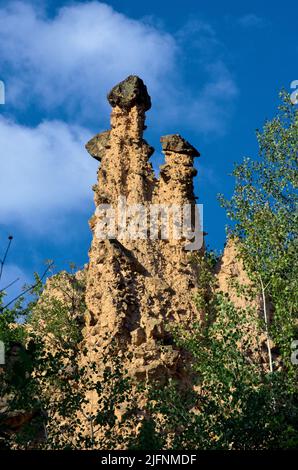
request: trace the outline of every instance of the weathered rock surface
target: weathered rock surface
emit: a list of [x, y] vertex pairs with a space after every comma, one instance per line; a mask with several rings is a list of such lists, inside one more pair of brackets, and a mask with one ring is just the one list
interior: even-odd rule
[[109, 102], [112, 107], [119, 106], [120, 108], [129, 110], [134, 106], [141, 106], [146, 111], [151, 108], [151, 99], [147, 91], [147, 88], [139, 77], [131, 75], [124, 80], [118, 84], [109, 92], [108, 97]]
[[[95, 135], [85, 146], [91, 156], [100, 162], [97, 181], [93, 188], [96, 210], [89, 223], [94, 236], [89, 253], [89, 264], [81, 271], [72, 276], [64, 272], [48, 280], [33, 317], [35, 331], [43, 336], [49, 350], [57, 348], [57, 340], [53, 341], [54, 335], [45, 328], [52, 322], [50, 305], [61, 303], [66, 311], [66, 332], [61, 326], [58, 339], [71, 339], [77, 348], [77, 365], [90, 366], [87, 377], [98, 379], [106, 362], [102, 360], [108, 350], [120, 359], [131, 376], [139, 380], [178, 378], [182, 384], [189, 384], [188, 356], [174, 344], [171, 329], [176, 326], [190, 326], [205, 314], [197, 310], [194, 300], [198, 285], [198, 268], [193, 261], [193, 253], [187, 250], [191, 241], [185, 231], [178, 236], [173, 224], [165, 238], [160, 237], [164, 225], [158, 217], [153, 226], [142, 227], [135, 237], [127, 237], [127, 233], [119, 231], [108, 238], [98, 237], [98, 226], [102, 221], [101, 207], [109, 205], [115, 211], [117, 224], [124, 218], [126, 227], [139, 229], [138, 211], [141, 207], [146, 220], [152, 219], [152, 207], [162, 210], [168, 206], [194, 209], [196, 201], [193, 184], [197, 171], [194, 167], [194, 159], [200, 155], [194, 147], [177, 133], [161, 137], [162, 150], [165, 156], [165, 162], [160, 168], [160, 176], [156, 179], [150, 159], [155, 150], [142, 138], [145, 127], [145, 112], [151, 108], [151, 99], [143, 82], [139, 77], [131, 76], [115, 86], [108, 95], [108, 100], [112, 107], [111, 118], [111, 129]], [[240, 258], [235, 240], [229, 239], [215, 274], [217, 281], [217, 289], [225, 294], [239, 310], [251, 307], [251, 322], [243, 323], [247, 340], [238, 346], [256, 361], [266, 362], [264, 351], [265, 335], [261, 336], [257, 327], [260, 310], [259, 297], [248, 299], [243, 292], [239, 294], [237, 285], [250, 287], [251, 283]], [[0, 402], [0, 416], [5, 433], [15, 433], [34, 418], [37, 411], [10, 413], [6, 402]], [[86, 393], [87, 402], [85, 412], [78, 412], [78, 419], [85, 422], [85, 430], [87, 434], [90, 424], [89, 416], [98, 413], [98, 396], [94, 389]], [[73, 339], [70, 325], [79, 326], [80, 334]], [[145, 408], [142, 395], [137, 395], [139, 409]], [[188, 232], [194, 230], [195, 222], [193, 216]], [[169, 226], [174, 221], [172, 212], [168, 220]], [[72, 370], [66, 374], [68, 380], [72, 380]], [[119, 205], [124, 199], [126, 203], [119, 212]], [[203, 244], [196, 249], [202, 252], [204, 248]], [[125, 404], [119, 416], [125, 412]], [[92, 369], [94, 362], [98, 368]]]
[[[258, 287], [250, 280], [237, 246], [237, 239], [231, 237], [227, 241], [223, 254], [216, 268], [217, 289], [225, 294], [225, 295], [233, 304], [238, 310], [240, 315], [246, 316], [247, 320], [236, 326], [242, 329], [243, 339], [243, 344], [239, 344], [239, 348], [256, 364], [262, 365], [266, 372], [268, 369], [268, 362], [267, 337], [264, 331], [260, 330], [260, 321], [263, 317], [263, 307]], [[270, 308], [268, 304], [268, 312]]]
[[172, 135], [168, 135], [161, 137], [162, 149], [165, 151], [172, 151], [176, 153], [179, 153], [191, 155], [191, 156], [196, 157], [200, 156], [199, 152], [188, 142], [184, 139], [178, 134], [174, 134]]
[[[119, 352], [130, 355], [130, 360], [125, 365], [137, 378], [164, 377], [182, 374], [183, 364], [181, 353], [172, 346], [171, 335], [168, 331], [168, 326], [176, 324], [187, 325], [198, 317], [193, 299], [196, 286], [197, 273], [190, 261], [191, 253], [185, 250], [186, 238], [175, 239], [171, 230], [166, 240], [149, 238], [146, 228], [143, 237], [136, 239], [128, 239], [119, 235], [110, 239], [97, 239], [96, 230], [99, 217], [97, 210], [89, 223], [94, 234], [89, 256], [90, 260], [87, 272], [86, 302], [88, 310], [87, 324], [85, 333], [86, 343], [91, 349], [95, 345], [102, 347], [114, 341]], [[161, 139], [166, 162], [161, 168], [161, 176], [157, 181], [149, 160], [154, 150], [142, 137], [145, 126], [145, 113], [152, 104], [145, 85], [139, 77], [131, 76], [112, 89], [108, 96], [112, 109], [110, 130], [91, 139], [86, 147], [91, 156], [101, 161], [94, 198], [96, 207], [108, 203], [116, 209], [120, 197], [125, 197], [128, 206], [140, 204], [149, 212], [153, 204], [194, 205], [193, 181], [196, 171], [193, 166], [194, 158], [199, 155], [196, 149], [178, 134], [166, 136]], [[135, 223], [135, 216], [127, 213], [127, 223]]]
[[[237, 308], [246, 308], [248, 305], [248, 301], [247, 296], [238, 292], [237, 286], [252, 286], [252, 283], [244, 267], [243, 262], [237, 249], [237, 243], [234, 238], [229, 238], [227, 242], [222, 256], [216, 268], [216, 275], [218, 283], [218, 289], [228, 295], [230, 299]], [[256, 308], [260, 307], [256, 299], [250, 304]]]
[[94, 158], [99, 161], [101, 161], [102, 157], [104, 156], [106, 151], [109, 147], [110, 133], [110, 131], [105, 131], [103, 132], [98, 134], [93, 138], [86, 144], [86, 148], [89, 154]]

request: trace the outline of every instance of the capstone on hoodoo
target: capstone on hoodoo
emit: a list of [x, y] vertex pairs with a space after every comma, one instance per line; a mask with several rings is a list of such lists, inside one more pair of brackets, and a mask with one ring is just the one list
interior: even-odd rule
[[[113, 341], [119, 354], [129, 355], [130, 359], [126, 365], [133, 376], [140, 378], [178, 376], [183, 373], [183, 354], [173, 346], [169, 326], [175, 324], [189, 324], [199, 317], [193, 300], [197, 281], [196, 269], [191, 262], [191, 252], [184, 249], [189, 242], [184, 235], [178, 239], [170, 232], [168, 239], [151, 239], [146, 231], [140, 239], [133, 239], [117, 236], [104, 240], [97, 236], [96, 228], [100, 217], [97, 209], [90, 221], [93, 237], [89, 255], [90, 260], [87, 273], [86, 299], [88, 314], [85, 337], [87, 346], [102, 348]], [[111, 118], [111, 129], [95, 136], [86, 145], [87, 152], [100, 162], [97, 184], [93, 187], [96, 209], [102, 204], [108, 204], [115, 208], [119, 203], [119, 197], [124, 198], [128, 207], [139, 203], [149, 213], [152, 205], [195, 205], [193, 178], [196, 174], [194, 158], [199, 156], [199, 152], [178, 134], [161, 137], [162, 149], [165, 155], [165, 164], [161, 166], [159, 180], [155, 176], [150, 159], [155, 150], [142, 138], [145, 127], [145, 112], [151, 108], [151, 99], [143, 82], [139, 77], [131, 76], [115, 86], [108, 95], [108, 100], [112, 107]], [[127, 224], [133, 222], [127, 214]]]

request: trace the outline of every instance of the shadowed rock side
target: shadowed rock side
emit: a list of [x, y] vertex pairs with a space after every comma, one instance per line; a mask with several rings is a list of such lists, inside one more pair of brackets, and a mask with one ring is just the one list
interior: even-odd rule
[[[191, 254], [183, 248], [189, 242], [184, 239], [176, 240], [171, 232], [168, 240], [144, 239], [132, 240], [119, 237], [104, 240], [96, 237], [95, 228], [98, 221], [97, 211], [89, 222], [94, 235], [89, 255], [90, 260], [87, 275], [86, 302], [89, 311], [85, 335], [87, 345], [103, 347], [114, 339], [120, 354], [132, 353], [127, 366], [132, 375], [140, 378], [163, 377], [182, 374], [182, 361], [180, 352], [173, 348], [170, 334], [167, 330], [167, 324], [190, 324], [198, 315], [193, 300], [197, 274], [189, 262]], [[193, 181], [196, 171], [193, 167], [193, 161], [200, 153], [178, 134], [166, 136], [161, 139], [166, 162], [161, 168], [159, 181], [155, 176], [149, 159], [155, 150], [142, 138], [145, 127], [145, 111], [151, 107], [151, 101], [143, 82], [139, 77], [131, 76], [112, 89], [108, 96], [112, 109], [110, 130], [97, 135], [86, 144], [89, 154], [101, 162], [98, 172], [98, 181], [94, 188], [95, 205], [108, 204], [117, 207], [119, 196], [125, 196], [127, 205], [142, 204], [149, 211], [151, 204], [194, 204]]]

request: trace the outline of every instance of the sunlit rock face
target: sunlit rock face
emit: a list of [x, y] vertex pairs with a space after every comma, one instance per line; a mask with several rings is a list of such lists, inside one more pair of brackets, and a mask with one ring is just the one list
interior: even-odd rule
[[[102, 348], [113, 341], [119, 354], [131, 357], [125, 365], [133, 375], [140, 378], [178, 376], [183, 373], [183, 354], [173, 346], [171, 334], [167, 330], [169, 325], [178, 324], [188, 325], [199, 317], [193, 300], [197, 281], [196, 269], [191, 262], [193, 252], [184, 248], [190, 244], [187, 233], [177, 234], [173, 221], [173, 212], [169, 213], [169, 233], [161, 240], [161, 219], [151, 216], [159, 208], [174, 205], [182, 210], [184, 205], [194, 209], [195, 201], [193, 186], [193, 178], [196, 174], [193, 164], [194, 158], [199, 156], [198, 151], [178, 134], [161, 137], [162, 149], [165, 155], [165, 164], [161, 166], [159, 180], [155, 177], [150, 158], [155, 150], [143, 138], [145, 127], [145, 113], [151, 108], [151, 99], [143, 82], [139, 77], [131, 76], [115, 86], [108, 95], [108, 100], [112, 108], [110, 129], [92, 138], [85, 146], [89, 154], [100, 162], [97, 183], [94, 187], [95, 214], [90, 221], [93, 239], [89, 254], [89, 264], [87, 272], [86, 302], [88, 310], [85, 335], [87, 346]], [[137, 220], [135, 205], [141, 205], [141, 212], [144, 216], [137, 237], [117, 232], [108, 239], [98, 236], [98, 225], [102, 218], [101, 208], [106, 205], [115, 209], [117, 223], [125, 212], [129, 234]], [[125, 202], [125, 209], [118, 210], [120, 201]], [[189, 230], [194, 228], [193, 210]]]

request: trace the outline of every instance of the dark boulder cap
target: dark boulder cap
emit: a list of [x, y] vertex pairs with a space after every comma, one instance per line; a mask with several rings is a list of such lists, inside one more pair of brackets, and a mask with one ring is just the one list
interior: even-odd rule
[[145, 111], [149, 110], [151, 107], [151, 99], [147, 91], [147, 88], [143, 81], [137, 76], [131, 75], [124, 80], [115, 86], [114, 86], [107, 96], [108, 101], [112, 107], [119, 106], [120, 108], [129, 109], [137, 105], [143, 106]]
[[200, 154], [188, 141], [183, 138], [178, 134], [172, 134], [170, 135], [162, 136], [160, 140], [162, 145], [162, 149], [165, 151], [171, 151], [177, 153], [186, 154], [191, 156], [196, 157], [200, 156]]

